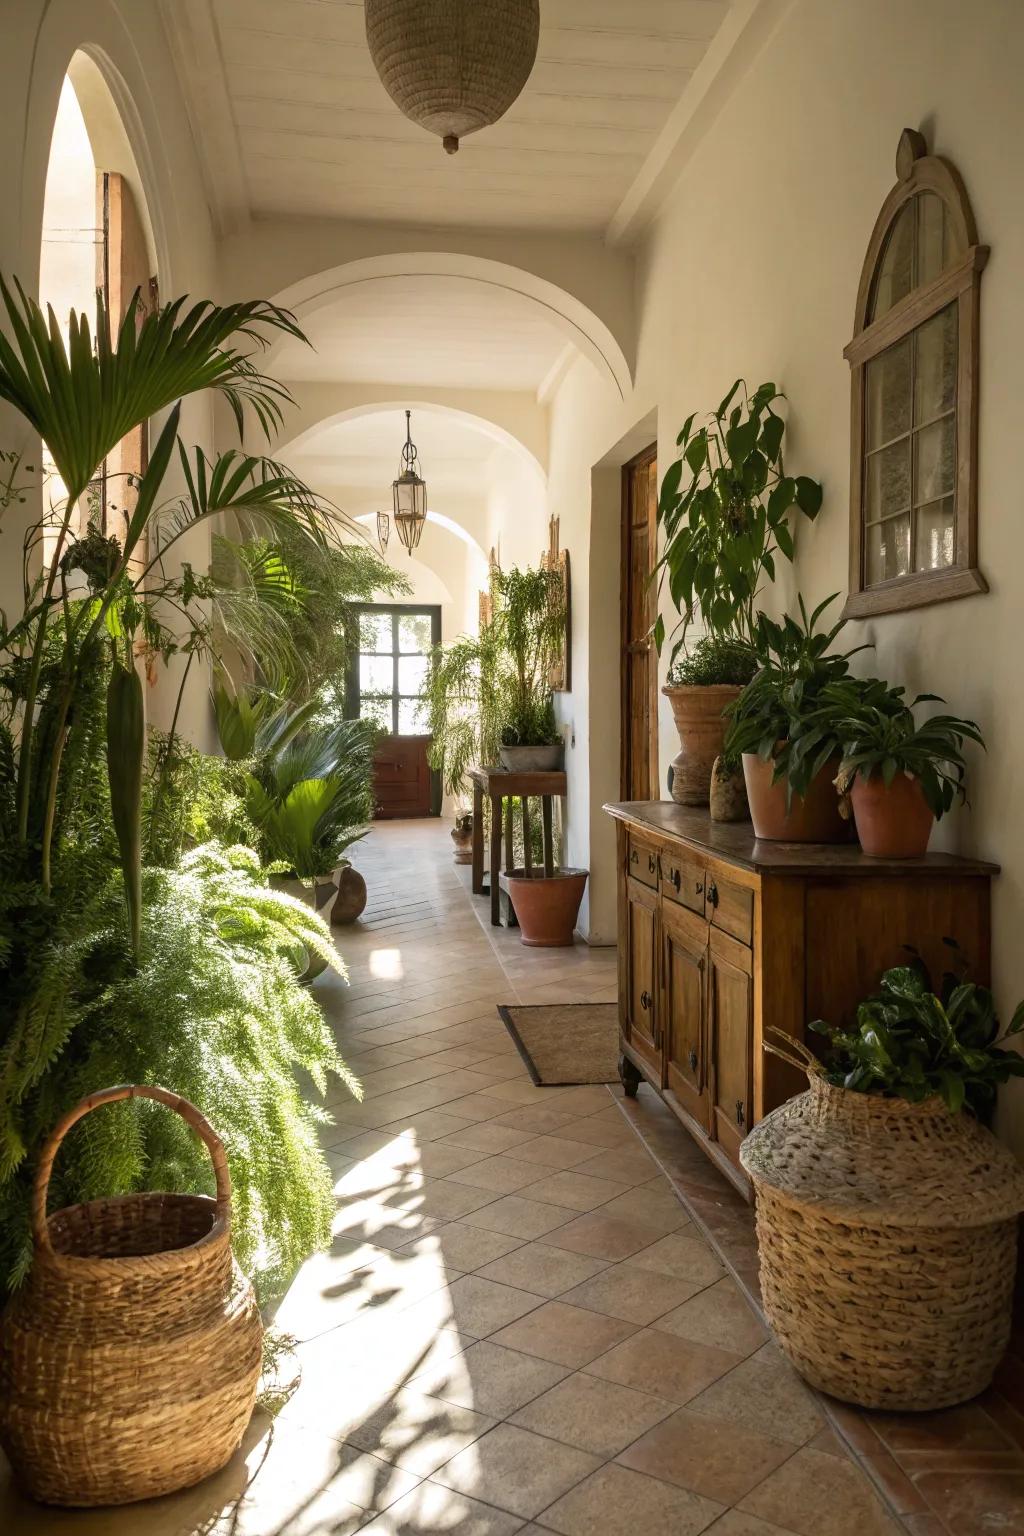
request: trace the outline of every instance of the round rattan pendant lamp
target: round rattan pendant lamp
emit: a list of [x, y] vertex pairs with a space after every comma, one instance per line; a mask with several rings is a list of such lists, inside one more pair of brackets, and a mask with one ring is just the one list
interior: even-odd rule
[[411, 556], [413, 550], [418, 546], [427, 516], [427, 487], [424, 479], [420, 476], [417, 449], [411, 438], [411, 412], [406, 410], [407, 436], [401, 452], [400, 472], [392, 487], [394, 521], [401, 541]]
[[536, 58], [539, 30], [539, 0], [365, 0], [366, 34], [373, 63], [388, 94], [407, 117], [440, 137], [448, 154], [457, 152], [460, 138], [496, 122], [516, 100], [528, 80]]

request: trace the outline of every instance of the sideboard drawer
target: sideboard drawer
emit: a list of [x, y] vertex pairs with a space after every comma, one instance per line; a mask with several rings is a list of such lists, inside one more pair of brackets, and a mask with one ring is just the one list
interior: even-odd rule
[[658, 889], [658, 879], [659, 863], [657, 849], [631, 837], [628, 840], [627, 863], [627, 875], [652, 889]]
[[706, 895], [711, 925], [732, 936], [748, 947], [752, 945], [753, 927], [753, 892], [748, 888], [714, 877], [708, 877]]
[[704, 866], [699, 862], [666, 849], [662, 851], [661, 860], [662, 869], [661, 890], [663, 896], [682, 905], [699, 916], [705, 916], [706, 874]]

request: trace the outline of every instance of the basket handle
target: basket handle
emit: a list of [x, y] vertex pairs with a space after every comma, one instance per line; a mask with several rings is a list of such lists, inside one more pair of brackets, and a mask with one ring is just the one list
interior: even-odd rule
[[763, 1050], [776, 1056], [809, 1076], [815, 1075], [820, 1076], [824, 1075], [824, 1070], [819, 1060], [803, 1041], [771, 1025], [764, 1027], [762, 1031], [762, 1042]]
[[93, 1092], [84, 1098], [61, 1118], [43, 1146], [33, 1184], [31, 1215], [32, 1240], [36, 1247], [52, 1251], [46, 1216], [48, 1188], [55, 1158], [63, 1139], [74, 1124], [95, 1108], [105, 1104], [136, 1097], [150, 1098], [164, 1104], [179, 1114], [206, 1145], [211, 1157], [216, 1181], [216, 1207], [218, 1217], [229, 1223], [231, 1186], [226, 1154], [222, 1141], [207, 1120], [190, 1101], [161, 1087], [153, 1085], [121, 1085]]

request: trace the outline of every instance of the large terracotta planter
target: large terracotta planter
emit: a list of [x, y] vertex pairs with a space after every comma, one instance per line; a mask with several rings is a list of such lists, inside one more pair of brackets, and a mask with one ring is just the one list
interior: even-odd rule
[[350, 864], [346, 864], [339, 869], [337, 877], [337, 895], [331, 910], [330, 921], [332, 925], [345, 925], [355, 922], [360, 916], [365, 908], [367, 900], [367, 889], [365, 880], [361, 873]]
[[722, 752], [726, 725], [722, 711], [744, 691], [739, 685], [667, 686], [661, 690], [670, 703], [680, 742], [680, 753], [673, 759], [671, 795], [674, 801], [682, 805], [699, 806], [708, 804], [712, 771], [715, 760]]
[[841, 816], [839, 798], [833, 783], [839, 764], [838, 756], [825, 764], [812, 781], [804, 798], [794, 794], [788, 811], [786, 804], [786, 783], [784, 779], [772, 784], [773, 762], [766, 762], [757, 755], [744, 753], [742, 759], [748, 800], [756, 837], [763, 840], [820, 843], [842, 843], [850, 840], [851, 826]]
[[523, 944], [530, 947], [562, 947], [572, 945], [575, 926], [589, 871], [563, 868], [548, 877], [542, 871], [511, 870], [501, 876], [501, 882], [508, 893], [520, 927]]
[[926, 852], [935, 816], [926, 802], [919, 780], [903, 773], [898, 773], [888, 787], [879, 773], [866, 778], [858, 772], [850, 788], [850, 795], [858, 837], [865, 854], [874, 857], [897, 859], [923, 857]]

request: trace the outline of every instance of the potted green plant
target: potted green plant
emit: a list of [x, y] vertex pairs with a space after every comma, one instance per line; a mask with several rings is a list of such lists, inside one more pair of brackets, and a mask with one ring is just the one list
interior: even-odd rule
[[469, 864], [472, 860], [473, 812], [461, 809], [456, 815], [451, 833], [454, 863], [462, 865]]
[[[688, 417], [676, 441], [683, 451], [663, 477], [657, 513], [665, 544], [658, 564], [660, 589], [667, 580], [670, 597], [680, 615], [665, 692], [680, 736], [680, 753], [673, 765], [672, 796], [679, 804], [708, 804], [712, 767], [722, 745], [722, 711], [755, 671], [746, 654], [754, 637], [756, 599], [764, 581], [774, 581], [776, 558], [794, 559], [793, 512], [814, 519], [822, 503], [821, 485], [807, 477], [792, 477], [785, 472], [782, 451], [785, 423], [775, 406], [785, 397], [768, 381], [748, 397], [743, 380], [737, 380], [705, 426], [694, 430], [695, 414]], [[699, 613], [707, 647], [678, 663], [691, 624]], [[659, 615], [654, 631], [659, 654], [665, 641], [665, 623]]]
[[913, 711], [920, 704], [945, 702], [934, 695], [921, 695], [907, 704], [903, 689], [878, 682], [857, 686], [848, 678], [825, 689], [825, 712], [830, 718], [830, 727], [841, 746], [842, 758], [835, 782], [838, 792], [849, 801], [862, 849], [870, 856], [892, 858], [922, 857], [926, 851], [933, 824], [953, 807], [955, 800], [965, 800], [964, 780], [966, 768], [962, 749], [966, 740], [985, 748], [976, 722], [938, 713], [918, 726]]
[[760, 669], [730, 708], [724, 750], [728, 758], [741, 759], [755, 836], [771, 840], [834, 842], [847, 840], [849, 827], [842, 817], [833, 782], [839, 767], [840, 747], [831, 713], [823, 708], [823, 696], [829, 685], [848, 679], [850, 688], [861, 686], [849, 677], [849, 658], [866, 647], [857, 647], [845, 653], [831, 653], [830, 646], [844, 625], [842, 620], [825, 633], [817, 629], [818, 618], [835, 598], [835, 593], [808, 615], [802, 596], [799, 600], [800, 622], [788, 615], [779, 624], [760, 612], [755, 623], [754, 646]]

